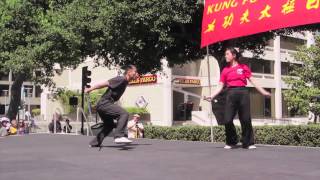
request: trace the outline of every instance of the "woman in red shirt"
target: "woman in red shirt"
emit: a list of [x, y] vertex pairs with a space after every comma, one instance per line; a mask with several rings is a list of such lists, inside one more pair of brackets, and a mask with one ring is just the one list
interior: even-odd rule
[[224, 119], [226, 123], [225, 125], [226, 143], [225, 149], [230, 149], [234, 147], [238, 144], [238, 139], [235, 126], [234, 127], [233, 120], [237, 112], [238, 114], [241, 125], [242, 133], [242, 144], [243, 148], [251, 149], [255, 149], [254, 142], [254, 137], [251, 119], [250, 106], [250, 98], [248, 89], [246, 88], [247, 80], [259, 91], [262, 95], [270, 97], [272, 95], [264, 89], [256, 85], [256, 84], [251, 77], [252, 77], [250, 68], [246, 65], [239, 62], [240, 54], [236, 49], [232, 48], [228, 48], [225, 53], [225, 57], [228, 64], [228, 66], [224, 68], [221, 74], [219, 85], [217, 89], [213, 93], [210, 97], [205, 97], [206, 100], [211, 101], [222, 91], [225, 86], [227, 87], [227, 94], [226, 99]]

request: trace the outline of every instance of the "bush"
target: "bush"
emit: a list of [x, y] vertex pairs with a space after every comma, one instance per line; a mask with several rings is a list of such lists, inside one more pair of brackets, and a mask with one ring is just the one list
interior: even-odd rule
[[32, 115], [35, 116], [39, 116], [41, 114], [41, 110], [38, 108], [34, 109], [32, 109]]
[[[282, 145], [305, 146], [320, 147], [320, 126], [314, 125], [305, 125], [303, 126], [264, 126], [254, 127], [255, 135], [255, 139], [257, 144]], [[157, 139], [176, 140], [197, 141], [201, 141], [210, 142], [210, 127], [192, 126], [166, 127], [152, 126], [145, 126], [145, 138]], [[214, 126], [213, 129], [213, 138], [215, 142], [225, 142], [224, 127], [222, 126]], [[237, 127], [238, 136], [240, 136], [240, 127]]]
[[149, 111], [145, 108], [131, 107], [127, 107], [125, 108], [128, 113], [133, 114], [141, 114], [139, 115], [143, 114], [147, 114], [148, 112]]

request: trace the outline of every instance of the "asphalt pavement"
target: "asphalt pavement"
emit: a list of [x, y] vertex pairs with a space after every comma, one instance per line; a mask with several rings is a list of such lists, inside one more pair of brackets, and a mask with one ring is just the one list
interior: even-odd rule
[[105, 139], [102, 149], [96, 148], [89, 148], [88, 143], [92, 137], [69, 135], [58, 135], [39, 134], [35, 135], [16, 136], [0, 138], [0, 180], [12, 179], [17, 180], [110, 180], [206, 180], [210, 179], [215, 180], [320, 180], [320, 148], [293, 147], [275, 146], [260, 146], [255, 150], [247, 150], [240, 147], [236, 149], [228, 150], [223, 149], [223, 144], [215, 143], [157, 140], [143, 139], [135, 140], [133, 144], [129, 145], [117, 145], [113, 143], [111, 138]]

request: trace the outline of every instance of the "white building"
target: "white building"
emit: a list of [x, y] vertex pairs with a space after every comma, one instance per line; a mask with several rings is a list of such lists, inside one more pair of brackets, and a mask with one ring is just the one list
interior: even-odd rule
[[[28, 111], [30, 107], [30, 111], [35, 108], [39, 109], [40, 107], [40, 102], [41, 88], [34, 83], [29, 80], [28, 80], [23, 83], [22, 90], [21, 95], [22, 93], [22, 101], [24, 102], [25, 106], [26, 107], [21, 107], [27, 111]], [[0, 76], [0, 116], [1, 116], [5, 115], [9, 107], [11, 96], [11, 88], [15, 78], [10, 71], [9, 73], [5, 74], [1, 73]]]
[[[210, 104], [202, 99], [203, 96], [208, 96], [218, 84], [220, 73], [220, 69], [216, 60], [211, 56], [209, 61], [211, 85], [209, 87], [208, 76], [208, 63], [207, 59], [198, 60], [181, 66], [176, 66], [172, 68], [167, 67], [167, 62], [163, 60], [163, 72], [160, 72], [150, 78], [145, 78], [143, 83], [137, 83], [134, 85], [130, 85], [120, 101], [120, 104], [125, 107], [129, 107], [136, 106], [137, 99], [142, 96], [148, 103], [147, 109], [150, 113], [151, 123], [157, 125], [170, 126], [187, 120], [200, 125], [210, 125], [211, 112], [211, 108]], [[281, 37], [279, 36], [272, 40], [266, 48], [264, 55], [259, 60], [253, 59], [250, 51], [243, 54], [246, 59], [246, 63], [250, 66], [253, 72], [253, 76], [259, 85], [269, 90], [272, 94], [272, 98], [265, 98], [261, 95], [250, 85], [251, 105], [252, 117], [257, 120], [262, 119], [264, 122], [270, 120], [284, 120], [292, 117], [282, 97], [282, 90], [288, 88], [282, 79], [288, 74], [289, 68], [289, 62], [299, 65], [299, 62], [294, 60], [293, 55], [296, 51], [298, 46], [313, 43], [313, 37], [311, 33], [304, 34], [296, 34], [292, 36]], [[109, 69], [104, 67], [94, 67], [92, 59], [87, 59], [87, 61], [79, 66], [76, 70], [66, 70], [59, 76], [53, 77], [58, 87], [64, 87], [68, 89], [79, 90], [81, 82], [81, 67], [85, 66], [89, 66], [89, 70], [92, 70], [92, 78], [93, 82], [109, 79], [119, 74], [118, 68], [113, 68]], [[46, 118], [50, 118], [57, 108], [63, 111], [58, 102], [53, 102], [46, 97], [51, 93], [45, 90], [42, 95], [41, 106], [42, 113]], [[193, 103], [192, 113], [185, 113], [183, 103]]]

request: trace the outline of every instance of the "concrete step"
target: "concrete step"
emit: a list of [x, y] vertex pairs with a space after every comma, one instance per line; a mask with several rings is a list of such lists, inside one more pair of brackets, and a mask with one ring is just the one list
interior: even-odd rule
[[187, 126], [198, 125], [198, 124], [190, 120], [186, 120], [188, 121], [173, 121], [173, 126]]

